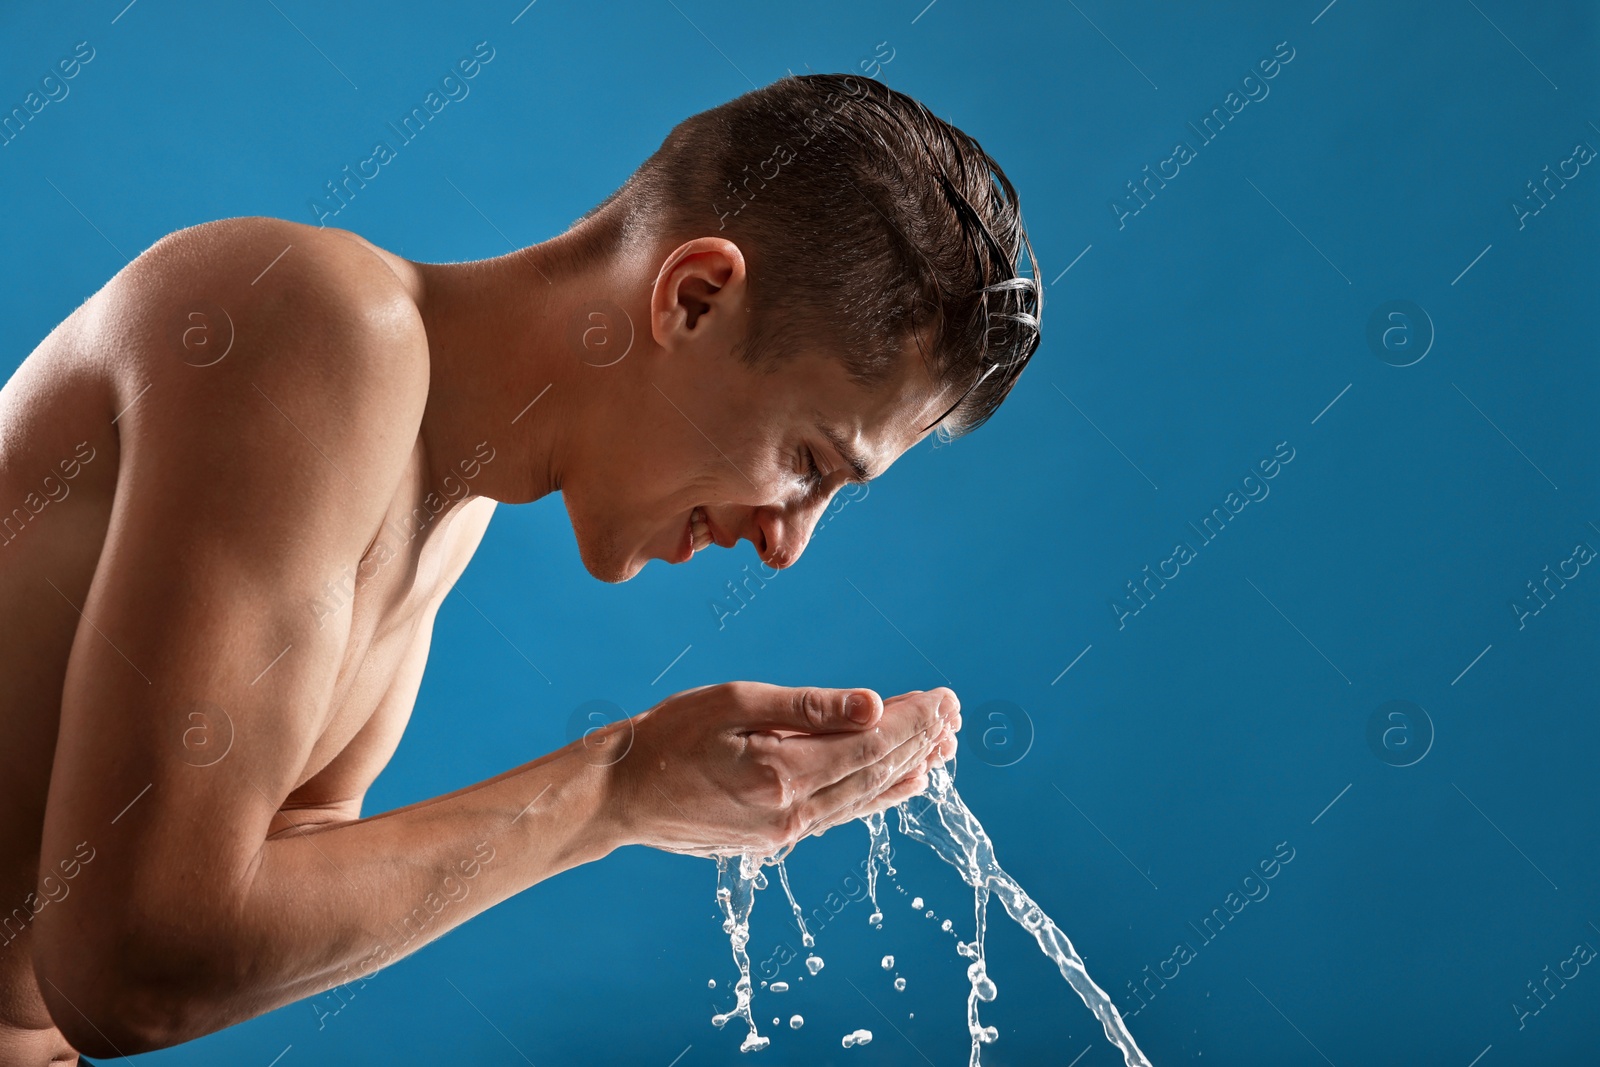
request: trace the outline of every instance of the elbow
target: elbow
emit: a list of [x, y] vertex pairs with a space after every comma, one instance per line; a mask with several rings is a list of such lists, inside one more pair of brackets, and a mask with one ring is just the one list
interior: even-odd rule
[[33, 962], [41, 995], [52, 1021], [75, 1050], [96, 1059], [120, 1058], [167, 1048], [209, 1033], [227, 1024], [219, 1019], [218, 986], [203, 982], [203, 968], [185, 965], [170, 954], [126, 948], [128, 940], [104, 952], [81, 943], [52, 946], [40, 943]]
[[172, 1023], [171, 1008], [155, 1002], [148, 992], [106, 973], [87, 974], [86, 968], [54, 967], [47, 970], [38, 960], [36, 966], [42, 998], [54, 1025], [76, 1051], [101, 1061], [165, 1049], [187, 1039]]

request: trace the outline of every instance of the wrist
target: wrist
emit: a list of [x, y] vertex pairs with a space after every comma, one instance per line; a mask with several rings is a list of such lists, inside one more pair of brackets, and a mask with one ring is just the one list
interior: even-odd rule
[[604, 858], [621, 845], [629, 843], [613, 810], [610, 768], [596, 763], [594, 755], [577, 741], [547, 755], [528, 768], [531, 788], [527, 809], [516, 820], [528, 839], [529, 847], [548, 849], [553, 874]]
[[596, 746], [591, 739], [579, 739], [562, 750], [563, 757], [572, 767], [573, 781], [580, 783], [582, 829], [578, 846], [586, 863], [603, 858], [621, 846], [644, 843], [646, 837], [633, 787], [635, 776], [629, 763], [639, 756], [631, 751], [632, 735], [627, 735], [621, 749]]
[[596, 784], [596, 800], [594, 818], [596, 835], [608, 842], [608, 851], [626, 845], [646, 844], [649, 837], [641, 815], [649, 809], [648, 797], [642, 804], [638, 795], [638, 776], [629, 762], [638, 755], [630, 752], [612, 753], [603, 758], [580, 742], [576, 742], [579, 759], [591, 764]]

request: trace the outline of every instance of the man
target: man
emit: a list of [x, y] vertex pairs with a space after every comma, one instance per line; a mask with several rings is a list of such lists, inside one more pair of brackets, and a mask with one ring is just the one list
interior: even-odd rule
[[770, 567], [792, 566], [840, 486], [877, 476], [928, 432], [967, 432], [995, 411], [1038, 343], [1036, 270], [1010, 182], [972, 139], [877, 83], [822, 75], [787, 79], [682, 122], [624, 186], [562, 236], [497, 259], [441, 266], [408, 262], [345, 232], [251, 218], [175, 232], [149, 249], [49, 334], [0, 393], [0, 546], [4, 744], [0, 749], [0, 1063], [45, 1065], [168, 1047], [363, 976], [527, 886], [632, 842], [687, 853], [778, 852], [808, 834], [916, 796], [931, 765], [954, 755], [960, 703], [947, 688], [899, 695], [733, 683], [679, 693], [634, 719], [627, 757], [610, 761], [580, 742], [449, 795], [363, 819], [362, 796], [395, 749], [419, 687], [435, 612], [478, 545], [495, 506], [562, 492], [586, 569], [605, 582], [627, 581], [651, 558], [675, 562], [747, 539]]

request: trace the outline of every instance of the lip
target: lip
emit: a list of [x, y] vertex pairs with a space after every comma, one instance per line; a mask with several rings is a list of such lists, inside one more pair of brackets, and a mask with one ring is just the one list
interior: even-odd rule
[[690, 511], [684, 520], [681, 534], [677, 546], [668, 562], [672, 564], [680, 564], [688, 561], [694, 555], [692, 539], [692, 522], [693, 508]]

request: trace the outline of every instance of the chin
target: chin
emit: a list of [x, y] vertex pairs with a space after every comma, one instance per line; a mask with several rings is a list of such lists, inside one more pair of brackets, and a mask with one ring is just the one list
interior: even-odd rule
[[641, 571], [646, 561], [640, 561], [630, 554], [625, 554], [617, 550], [615, 545], [603, 545], [597, 550], [580, 537], [578, 545], [581, 560], [585, 568], [592, 577], [609, 584], [617, 584], [628, 581]]
[[643, 562], [635, 559], [632, 553], [625, 551], [615, 536], [608, 533], [603, 524], [589, 522], [586, 515], [577, 512], [570, 494], [562, 494], [582, 564], [593, 578], [609, 584], [623, 583], [633, 577], [643, 568]]
[[644, 562], [630, 560], [626, 563], [605, 571], [591, 570], [591, 574], [600, 580], [612, 584], [618, 584], [628, 581], [637, 575], [644, 568]]
[[580, 547], [580, 556], [585, 568], [592, 577], [609, 584], [617, 584], [625, 582], [637, 575], [644, 565], [630, 557], [621, 559], [609, 556], [597, 559]]

